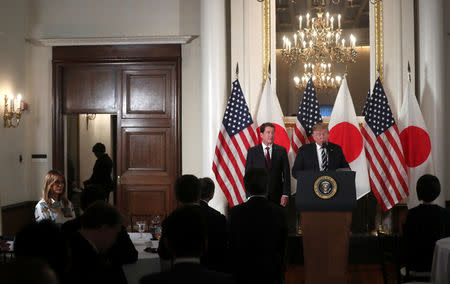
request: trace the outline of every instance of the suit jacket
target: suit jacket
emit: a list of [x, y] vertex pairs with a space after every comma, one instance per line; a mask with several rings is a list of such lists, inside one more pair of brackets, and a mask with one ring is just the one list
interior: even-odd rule
[[268, 173], [268, 191], [267, 196], [269, 200], [277, 204], [280, 204], [281, 196], [284, 195], [290, 196], [291, 189], [290, 188], [290, 168], [287, 153], [285, 148], [279, 145], [273, 144], [272, 149], [272, 154], [270, 166], [269, 170], [266, 165], [265, 153], [263, 150], [262, 143], [249, 149], [248, 151], [246, 163], [246, 171], [251, 168], [265, 168]]
[[109, 263], [106, 258], [98, 253], [91, 244], [78, 231], [69, 238], [69, 249], [70, 255], [69, 260], [70, 266], [62, 282], [66, 284], [78, 284], [82, 283], [89, 284], [107, 283], [114, 284], [126, 284], [127, 282], [125, 275], [121, 268]]
[[219, 272], [211, 271], [204, 268], [201, 264], [195, 263], [179, 263], [172, 266], [171, 271], [152, 274], [145, 276], [140, 280], [140, 284], [163, 284], [165, 283], [170, 284], [174, 283], [199, 284], [208, 284], [212, 283], [219, 284], [231, 284], [235, 283], [231, 275]]
[[446, 209], [434, 204], [422, 204], [409, 210], [406, 219], [404, 226], [403, 234], [405, 246], [405, 262], [408, 269], [416, 271], [431, 271], [434, 249], [436, 241], [442, 238], [450, 237], [450, 215]]
[[[208, 269], [219, 271], [226, 271], [227, 258], [227, 233], [226, 235], [227, 226], [225, 217], [220, 212], [210, 207], [205, 201], [200, 201], [200, 206], [196, 205], [185, 205], [188, 206], [195, 206], [205, 218], [207, 227], [208, 241], [208, 245], [205, 253], [201, 259], [201, 264]], [[164, 239], [166, 238], [165, 233], [168, 225], [167, 222], [163, 221], [162, 226], [162, 234], [159, 242], [158, 253], [162, 260], [170, 260], [172, 257], [167, 247], [166, 247]]]
[[208, 245], [207, 250], [202, 259], [202, 264], [206, 266], [207, 269], [218, 271], [226, 271], [225, 266], [227, 262], [226, 256], [227, 246], [227, 225], [225, 216], [218, 211], [209, 206], [207, 202], [200, 200], [200, 207], [206, 218], [208, 238]]
[[[302, 146], [299, 150], [296, 157], [292, 171], [293, 176], [297, 179], [297, 171], [320, 171], [319, 163], [317, 153], [316, 143], [310, 143]], [[348, 162], [346, 160], [341, 147], [339, 145], [329, 142], [327, 147], [328, 157], [328, 170], [333, 171], [340, 168], [349, 168]]]
[[229, 223], [230, 237], [230, 247], [232, 262], [232, 271], [236, 279], [237, 283], [281, 283], [284, 278], [286, 259], [285, 261], [287, 238], [288, 232], [287, 219], [284, 208], [274, 204], [263, 197], [253, 196], [248, 201], [230, 209]]
[[95, 163], [91, 177], [83, 183], [85, 186], [94, 185], [102, 186], [106, 190], [111, 191], [114, 187], [114, 183], [111, 177], [113, 167], [113, 163], [110, 157], [106, 153], [97, 158]]

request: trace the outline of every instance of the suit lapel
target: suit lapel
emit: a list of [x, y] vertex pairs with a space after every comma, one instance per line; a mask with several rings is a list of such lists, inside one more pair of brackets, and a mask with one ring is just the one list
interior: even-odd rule
[[259, 144], [257, 148], [257, 154], [259, 157], [259, 159], [262, 159], [264, 165], [267, 170], [267, 168], [266, 162], [265, 155], [263, 148], [263, 145], [261, 144]]

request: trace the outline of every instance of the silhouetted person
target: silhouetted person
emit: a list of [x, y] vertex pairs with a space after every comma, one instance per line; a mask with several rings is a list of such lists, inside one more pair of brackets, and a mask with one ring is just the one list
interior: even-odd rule
[[104, 194], [104, 200], [108, 200], [109, 196], [109, 192], [114, 191], [114, 183], [111, 176], [113, 167], [113, 163], [110, 157], [106, 153], [106, 149], [104, 144], [100, 143], [97, 143], [93, 146], [92, 151], [97, 158], [93, 170], [91, 177], [87, 180], [83, 182], [85, 190], [93, 190], [98, 191]]
[[108, 284], [118, 283], [122, 284], [127, 283], [124, 274], [117, 273], [117, 270], [107, 260], [105, 255], [116, 242], [123, 224], [123, 218], [117, 209], [104, 201], [97, 201], [88, 207], [81, 217], [81, 229], [69, 238], [70, 266], [67, 275], [67, 283], [79, 284], [80, 283], [90, 283], [94, 284], [103, 283], [110, 283]]
[[230, 242], [232, 265], [232, 270], [238, 283], [283, 283], [285, 268], [285, 254], [288, 229], [286, 216], [283, 208], [267, 200], [266, 195], [268, 181], [268, 177], [265, 169], [261, 168], [251, 168], [246, 173], [244, 177], [244, 183], [246, 191], [250, 196], [247, 201], [230, 209], [229, 223], [230, 229]]
[[[126, 278], [122, 268], [122, 265], [136, 262], [138, 258], [138, 253], [124, 225], [122, 225], [121, 230], [117, 238], [117, 240], [113, 245], [104, 255], [105, 261], [111, 266], [111, 270], [118, 275], [117, 278]], [[72, 220], [68, 221], [62, 225], [61, 229], [67, 239], [69, 239], [81, 229], [82, 223], [82, 215]], [[84, 191], [81, 197], [81, 207], [84, 212], [89, 206], [95, 202], [103, 199], [103, 197], [94, 191]]]
[[[201, 259], [203, 265], [210, 269], [223, 271], [225, 254], [224, 250], [226, 245], [226, 225], [225, 218], [218, 212], [208, 206], [200, 205], [201, 188], [199, 179], [193, 175], [187, 175], [183, 175], [176, 180], [174, 190], [175, 188], [175, 195], [180, 207], [187, 206], [191, 206], [198, 207], [206, 220], [207, 230], [208, 246]], [[161, 259], [167, 261], [171, 259], [171, 256], [168, 251], [167, 247], [164, 242], [165, 234], [165, 229], [167, 226], [163, 221], [162, 235], [158, 249], [158, 253]]]
[[14, 261], [10, 263], [6, 263], [0, 264], [0, 277], [1, 283], [14, 284], [56, 284], [60, 283], [55, 273], [46, 262], [41, 259], [37, 258], [21, 258]]
[[63, 275], [67, 267], [68, 252], [65, 239], [58, 225], [57, 225], [50, 220], [45, 220], [28, 225], [16, 234], [14, 245], [14, 251], [17, 260], [39, 259], [47, 263], [56, 274], [59, 280], [63, 280]]
[[201, 198], [199, 202], [201, 208], [206, 217], [208, 238], [208, 244], [207, 251], [202, 258], [202, 262], [211, 270], [222, 271], [226, 271], [225, 267], [227, 260], [227, 255], [226, 251], [227, 247], [227, 229], [226, 218], [218, 211], [208, 205], [208, 202], [213, 198], [215, 189], [214, 183], [209, 177], [199, 179], [200, 183]]
[[431, 203], [440, 195], [441, 187], [438, 178], [432, 175], [426, 174], [418, 179], [416, 188], [418, 199], [424, 202], [420, 205], [409, 210], [407, 216], [404, 226], [404, 237], [406, 248], [406, 259], [407, 269], [418, 272], [431, 271], [431, 268], [435, 243], [437, 240], [450, 236], [450, 215], [446, 209]]
[[200, 263], [200, 257], [205, 252], [207, 243], [207, 229], [206, 220], [201, 210], [198, 206], [191, 206], [187, 205], [177, 209], [166, 218], [163, 223], [164, 237], [164, 241], [173, 260], [173, 265], [169, 271], [148, 275], [143, 277], [139, 283], [143, 284], [178, 283], [196, 283], [200, 284], [207, 283], [235, 283], [230, 275], [208, 270]]

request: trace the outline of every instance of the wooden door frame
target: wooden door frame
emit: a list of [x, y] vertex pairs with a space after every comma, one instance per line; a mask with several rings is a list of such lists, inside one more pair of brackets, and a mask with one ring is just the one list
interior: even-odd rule
[[[160, 61], [169, 61], [176, 62], [178, 67], [176, 77], [177, 82], [176, 95], [176, 123], [174, 131], [177, 148], [175, 155], [178, 162], [175, 163], [175, 172], [178, 177], [181, 173], [181, 97], [181, 44], [158, 44], [150, 45], [144, 44], [142, 45], [114, 45], [92, 46], [57, 46], [53, 47], [52, 73], [52, 83], [53, 87], [52, 98], [53, 105], [52, 112], [52, 168], [64, 172], [65, 167], [64, 162], [64, 112], [62, 88], [62, 70], [64, 66], [83, 63], [96, 64], [121, 64], [140, 63]], [[122, 102], [119, 94], [117, 92], [121, 89], [117, 86], [116, 93], [117, 108], [115, 112], [100, 112], [115, 114], [119, 117], [119, 111], [122, 107]], [[121, 149], [117, 149], [116, 155], [121, 155]], [[69, 112], [72, 113], [83, 113], [83, 110]], [[118, 79], [116, 84], [121, 84], [120, 79]], [[175, 206], [174, 200], [171, 207]]]

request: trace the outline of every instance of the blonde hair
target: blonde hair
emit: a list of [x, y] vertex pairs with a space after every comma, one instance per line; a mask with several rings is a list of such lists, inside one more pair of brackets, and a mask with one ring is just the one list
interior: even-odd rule
[[328, 125], [324, 123], [316, 123], [316, 124], [312, 126], [311, 130], [313, 131], [311, 132], [317, 131], [324, 130], [328, 131]]
[[58, 178], [62, 178], [64, 185], [62, 193], [59, 196], [59, 198], [62, 202], [65, 208], [69, 204], [68, 200], [65, 195], [66, 190], [65, 179], [64, 175], [59, 171], [57, 170], [50, 170], [44, 177], [42, 197], [49, 207], [50, 208], [52, 204], [50, 196], [50, 192], [51, 188], [56, 182]]

